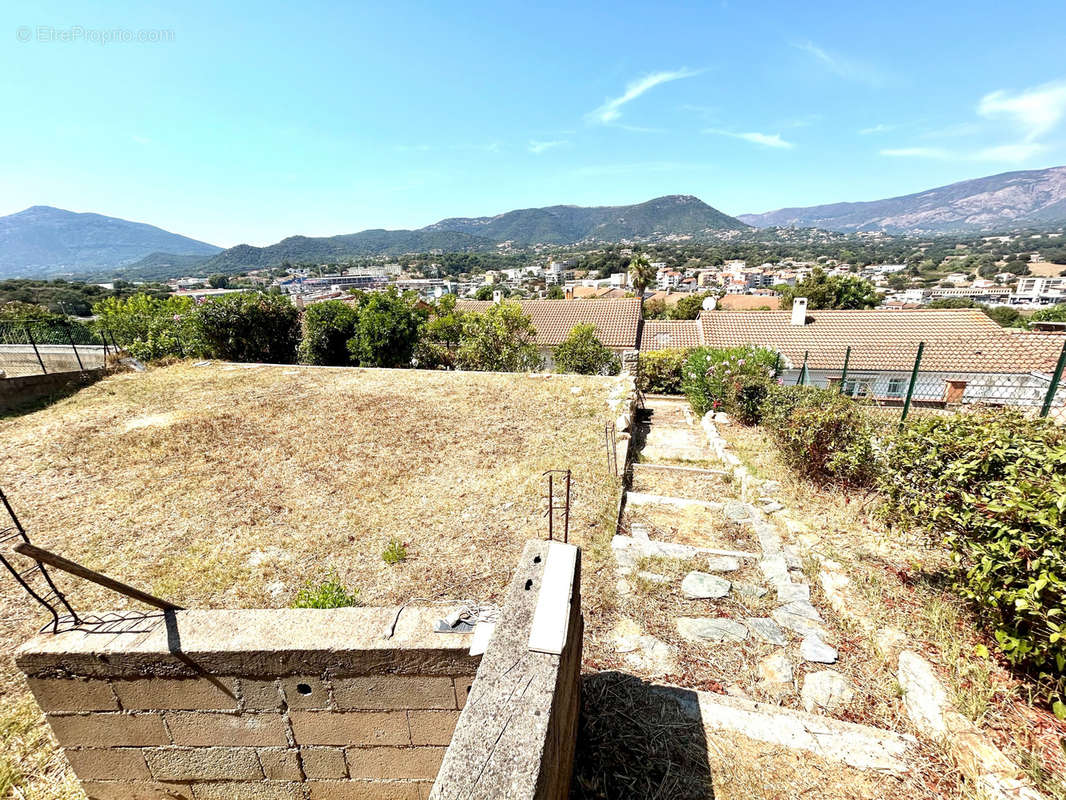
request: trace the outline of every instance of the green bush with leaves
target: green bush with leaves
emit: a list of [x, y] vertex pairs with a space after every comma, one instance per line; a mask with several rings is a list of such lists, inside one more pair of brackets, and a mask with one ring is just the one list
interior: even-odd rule
[[291, 608], [306, 608], [327, 609], [360, 606], [359, 589], [347, 589], [340, 581], [339, 575], [335, 570], [331, 570], [322, 581], [316, 584], [310, 581], [306, 582], [304, 586], [297, 594], [292, 603]]
[[300, 332], [299, 312], [287, 296], [276, 294], [253, 292], [242, 292], [225, 295], [206, 301], [197, 307], [194, 317], [197, 329], [208, 353], [222, 360], [289, 364], [296, 361]]
[[415, 293], [400, 294], [393, 286], [384, 291], [358, 294], [357, 320], [353, 337], [348, 341], [347, 346], [355, 364], [365, 367], [403, 368], [411, 366], [412, 358], [427, 314], [419, 304]]
[[93, 305], [93, 312], [96, 316], [95, 325], [98, 330], [112, 335], [117, 343], [134, 357], [145, 362], [171, 357], [194, 357], [202, 354], [203, 346], [193, 300], [187, 297], [174, 297], [158, 298], [143, 293], [124, 298], [110, 297]]
[[465, 312], [456, 309], [457, 297], [452, 294], [445, 294], [432, 307], [414, 352], [414, 362], [419, 369], [455, 369], [458, 357], [458, 349], [462, 335]]
[[463, 315], [462, 331], [456, 361], [460, 369], [482, 371], [524, 372], [540, 369], [541, 359], [535, 343], [535, 330], [529, 317], [524, 315], [520, 306], [516, 303], [503, 302], [493, 305], [484, 312]]
[[590, 375], [615, 375], [621, 370], [621, 363], [619, 357], [603, 344], [596, 335], [595, 326], [589, 322], [575, 325], [564, 341], [554, 348], [553, 359], [556, 369], [560, 372]]
[[406, 545], [401, 541], [394, 538], [389, 543], [382, 553], [382, 558], [385, 563], [391, 566], [398, 564], [406, 560], [407, 556], [407, 552]]
[[346, 366], [351, 364], [352, 357], [348, 349], [348, 342], [355, 336], [359, 313], [350, 305], [340, 300], [328, 300], [308, 305], [303, 314], [302, 329], [302, 337], [299, 349], [299, 356], [301, 363], [329, 366]]
[[681, 349], [666, 349], [639, 354], [638, 389], [644, 393], [675, 395], [682, 395], [682, 371], [690, 351]]
[[745, 346], [732, 348], [697, 348], [689, 352], [682, 370], [682, 390], [694, 410], [699, 414], [722, 410], [729, 412], [744, 424], [753, 424], [758, 421], [758, 413], [762, 399], [772, 383], [778, 356], [774, 351], [758, 347]]
[[876, 479], [880, 464], [875, 445], [876, 426], [856, 402], [834, 390], [805, 386], [789, 386], [771, 385], [761, 405], [761, 421], [770, 431], [773, 439], [785, 462], [803, 476], [819, 483], [835, 483], [854, 486], [867, 486]]
[[890, 523], [924, 532], [949, 547], [959, 569], [956, 586], [963, 596], [974, 603], [991, 625], [1000, 649], [1011, 662], [1029, 670], [1048, 688], [1048, 697], [1057, 716], [1066, 717], [1066, 431], [1044, 420], [1028, 419], [1018, 412], [997, 410], [911, 420], [886, 448], [885, 467], [878, 485], [885, 500], [880, 512]]

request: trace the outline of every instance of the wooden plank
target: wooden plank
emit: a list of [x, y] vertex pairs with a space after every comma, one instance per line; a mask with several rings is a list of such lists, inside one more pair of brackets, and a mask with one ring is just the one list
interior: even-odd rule
[[81, 565], [26, 542], [15, 544], [13, 550], [18, 553], [34, 560], [84, 579], [136, 600], [164, 610], [182, 610], [181, 607], [110, 578]]
[[528, 647], [529, 651], [558, 655], [562, 653], [567, 637], [577, 557], [577, 546], [550, 541], [544, 571], [530, 630]]

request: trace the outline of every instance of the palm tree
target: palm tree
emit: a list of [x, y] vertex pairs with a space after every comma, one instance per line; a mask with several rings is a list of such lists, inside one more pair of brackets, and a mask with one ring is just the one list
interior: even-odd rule
[[637, 253], [632, 258], [630, 262], [629, 269], [630, 280], [633, 287], [636, 291], [643, 306], [644, 294], [646, 287], [653, 283], [657, 277], [657, 273], [656, 269], [652, 267], [646, 255], [642, 253]]

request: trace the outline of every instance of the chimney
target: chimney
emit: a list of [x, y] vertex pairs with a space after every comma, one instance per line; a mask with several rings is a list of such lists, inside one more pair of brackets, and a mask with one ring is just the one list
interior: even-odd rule
[[794, 300], [791, 317], [791, 324], [795, 326], [802, 326], [806, 324], [806, 316], [808, 301], [807, 297], [796, 297]]
[[574, 288], [571, 286], [566, 286], [564, 292], [564, 296], [566, 300], [574, 300]]
[[502, 290], [493, 290], [493, 303], [498, 304], [502, 303], [503, 298], [503, 294]]

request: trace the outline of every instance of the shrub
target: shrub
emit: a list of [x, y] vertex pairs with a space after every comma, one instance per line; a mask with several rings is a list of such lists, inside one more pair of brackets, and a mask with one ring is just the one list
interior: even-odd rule
[[330, 300], [309, 305], [303, 313], [303, 333], [299, 349], [300, 362], [308, 364], [331, 366], [345, 366], [350, 364], [352, 358], [347, 346], [348, 342], [355, 334], [359, 314], [352, 306], [340, 300]]
[[769, 387], [761, 408], [762, 422], [768, 427], [784, 461], [803, 476], [820, 483], [834, 482], [856, 486], [869, 485], [877, 477], [878, 465], [874, 443], [875, 426], [857, 403], [833, 390], [802, 386], [774, 386]]
[[382, 557], [386, 564], [390, 565], [394, 565], [406, 560], [407, 556], [406, 545], [398, 539], [392, 539], [383, 552]]
[[204, 348], [195, 319], [195, 303], [188, 297], [155, 298], [146, 294], [138, 294], [124, 299], [111, 297], [93, 305], [93, 313], [97, 316], [96, 327], [113, 335], [116, 341], [134, 357], [144, 361], [149, 361], [172, 357], [187, 357], [200, 355]]
[[414, 360], [417, 367], [423, 369], [454, 369], [457, 359], [457, 352], [462, 335], [464, 312], [456, 310], [456, 295], [445, 294], [434, 304], [429, 318], [424, 326], [418, 343], [415, 349]]
[[384, 291], [358, 295], [359, 301], [354, 335], [346, 344], [354, 362], [360, 366], [395, 368], [411, 366], [412, 356], [427, 314], [418, 305], [417, 296], [412, 293], [399, 294], [393, 286]]
[[682, 394], [682, 372], [689, 351], [678, 349], [668, 349], [639, 354], [638, 389], [645, 393], [677, 395]]
[[225, 360], [249, 362], [295, 363], [300, 335], [299, 312], [286, 296], [275, 294], [242, 292], [226, 295], [204, 302], [197, 308], [195, 316], [197, 328], [210, 354]]
[[484, 312], [463, 315], [462, 331], [457, 356], [457, 364], [460, 369], [486, 371], [521, 372], [536, 370], [541, 366], [541, 358], [534, 342], [535, 330], [529, 317], [525, 316], [518, 303], [506, 303], [495, 304]]
[[558, 370], [562, 372], [592, 375], [615, 375], [620, 371], [621, 365], [620, 359], [596, 337], [594, 324], [585, 323], [574, 326], [564, 341], [554, 349], [553, 359]]
[[1046, 421], [1027, 419], [1019, 413], [999, 410], [943, 417], [924, 418], [909, 423], [887, 448], [884, 471], [879, 486], [884, 498], [881, 514], [893, 523], [923, 531], [948, 546], [959, 568], [956, 585], [964, 597], [976, 604], [993, 629], [999, 647], [1010, 661], [1029, 670], [1050, 687], [1049, 697], [1058, 716], [1066, 716], [1066, 432]]
[[309, 608], [326, 609], [359, 606], [358, 589], [347, 590], [340, 581], [339, 576], [335, 570], [331, 570], [321, 582], [316, 585], [310, 581], [306, 582], [304, 586], [297, 594], [291, 606], [293, 608]]
[[768, 349], [747, 346], [723, 349], [703, 347], [692, 350], [687, 357], [682, 372], [682, 389], [694, 410], [701, 415], [712, 410], [725, 410], [735, 415], [740, 421], [750, 425], [757, 421], [762, 398], [771, 384], [778, 354]]

